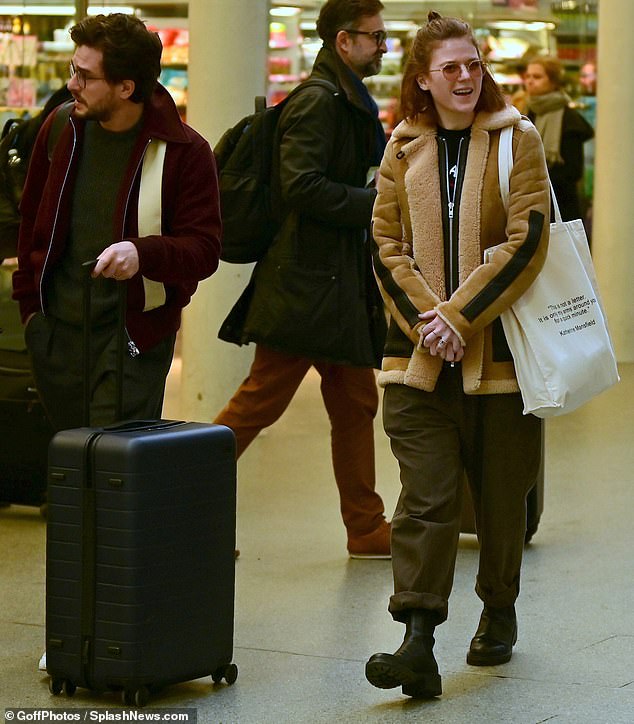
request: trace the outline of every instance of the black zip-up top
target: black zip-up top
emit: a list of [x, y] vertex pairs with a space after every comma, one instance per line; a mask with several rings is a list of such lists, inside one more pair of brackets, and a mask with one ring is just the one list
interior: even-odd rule
[[440, 184], [445, 252], [444, 256], [445, 264], [445, 276], [446, 298], [450, 299], [453, 293], [459, 287], [459, 209], [470, 136], [470, 128], [458, 130], [450, 130], [438, 127], [438, 143]]

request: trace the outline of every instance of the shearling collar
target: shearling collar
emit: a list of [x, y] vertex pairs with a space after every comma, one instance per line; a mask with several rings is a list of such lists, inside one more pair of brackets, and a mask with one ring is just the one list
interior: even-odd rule
[[[396, 140], [406, 141], [401, 148], [405, 156], [418, 148], [418, 139], [424, 140], [437, 134], [437, 126], [427, 115], [419, 116], [414, 122], [406, 119], [400, 122], [393, 132], [392, 137]], [[510, 125], [514, 125], [520, 120], [521, 115], [517, 109], [512, 106], [507, 106], [503, 109], [492, 113], [486, 112], [481, 112], [477, 114], [472, 125], [472, 130], [493, 131]]]

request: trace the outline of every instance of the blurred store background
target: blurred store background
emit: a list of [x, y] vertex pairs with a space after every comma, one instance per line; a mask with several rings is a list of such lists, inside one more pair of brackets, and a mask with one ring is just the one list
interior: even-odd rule
[[[562, 0], [385, 0], [389, 50], [381, 74], [368, 80], [381, 105], [385, 122], [389, 126], [391, 109], [397, 99], [401, 69], [409, 42], [430, 9], [465, 17], [474, 27], [483, 50], [498, 80], [511, 94], [521, 86], [521, 71], [526, 58], [538, 53], [557, 54], [567, 67], [571, 97], [584, 96], [583, 67], [596, 62], [597, 1]], [[62, 2], [58, 0], [26, 0], [20, 2], [0, 0], [0, 107], [12, 113], [20, 109], [26, 112], [41, 105], [48, 95], [66, 81], [68, 62], [73, 48], [67, 32], [77, 16], [116, 11], [138, 14], [160, 33], [164, 44], [164, 81], [184, 111], [187, 102], [188, 24], [188, 4], [154, 0], [134, 0], [129, 3], [82, 0]], [[309, 72], [320, 45], [315, 29], [315, 21], [321, 4], [320, 0], [298, 0], [287, 4], [270, 2], [269, 53], [269, 101], [274, 102], [280, 99]]]
[[[631, 168], [634, 163], [634, 146], [630, 130], [634, 99], [630, 83], [621, 81], [623, 62], [634, 62], [630, 28], [634, 25], [634, 0], [383, 0], [389, 39], [381, 74], [366, 79], [380, 107], [381, 118], [388, 135], [396, 122], [401, 74], [410, 42], [430, 10], [462, 17], [472, 24], [490, 67], [510, 98], [522, 85], [521, 74], [527, 59], [536, 54], [557, 55], [566, 67], [567, 94], [594, 127], [599, 114], [595, 164], [595, 141], [585, 143], [584, 217], [592, 219], [592, 251], [619, 363], [634, 363], [634, 324], [631, 312], [631, 269], [634, 262], [634, 221], [628, 211], [632, 204]], [[224, 132], [253, 108], [253, 98], [266, 92], [269, 104], [280, 100], [309, 73], [321, 43], [314, 29], [322, 0], [193, 0], [178, 3], [163, 0], [0, 0], [0, 132], [8, 119], [37, 112], [49, 95], [66, 82], [73, 48], [67, 30], [84, 15], [116, 11], [136, 14], [160, 33], [164, 45], [162, 79], [185, 117], [214, 145]], [[232, 305], [247, 284], [251, 266], [224, 264], [212, 279], [201, 284], [184, 317], [177, 364], [182, 364], [179, 392], [184, 419], [209, 420], [226, 402], [227, 396], [246, 376], [252, 356], [252, 345], [239, 348], [217, 341], [216, 332]], [[599, 60], [602, 69], [598, 96], [602, 111], [597, 115], [596, 80]], [[598, 53], [599, 13], [602, 27]], [[202, 343], [200, 330], [207, 330]]]
[[[483, 51], [497, 79], [510, 96], [522, 86], [521, 75], [526, 59], [535, 54], [555, 54], [564, 62], [567, 72], [567, 92], [593, 125], [595, 120], [595, 92], [597, 15], [599, 1], [565, 0], [384, 0], [386, 8], [384, 15], [389, 33], [388, 49], [381, 74], [366, 80], [380, 107], [381, 117], [388, 134], [396, 121], [401, 71], [410, 41], [429, 9], [466, 18], [475, 29]], [[187, 109], [189, 40], [188, 3], [162, 0], [134, 0], [130, 3], [83, 0], [24, 0], [20, 2], [0, 0], [0, 129], [7, 119], [36, 112], [50, 94], [66, 82], [72, 45], [67, 31], [77, 17], [102, 12], [125, 12], [138, 14], [160, 33], [164, 45], [162, 81], [171, 92], [184, 117]], [[318, 0], [296, 0], [286, 3], [273, 0], [270, 5], [268, 76], [268, 103], [278, 102], [309, 72], [321, 43], [315, 32], [315, 21], [322, 3]], [[591, 144], [587, 144], [586, 195], [592, 195], [593, 160]], [[252, 0], [260, 4], [267, 0]]]

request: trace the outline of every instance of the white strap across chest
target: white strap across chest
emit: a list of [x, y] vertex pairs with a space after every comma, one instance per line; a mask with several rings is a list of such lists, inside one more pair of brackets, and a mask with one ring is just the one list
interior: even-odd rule
[[[138, 233], [140, 237], [162, 234], [162, 182], [167, 142], [153, 139], [146, 149], [142, 167], [138, 207]], [[165, 304], [166, 298], [165, 288], [162, 283], [143, 277], [145, 296], [144, 311], [149, 311]]]

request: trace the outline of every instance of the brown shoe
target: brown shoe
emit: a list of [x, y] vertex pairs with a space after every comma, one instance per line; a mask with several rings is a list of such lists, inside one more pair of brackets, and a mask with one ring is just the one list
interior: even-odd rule
[[348, 543], [347, 547], [350, 557], [356, 559], [391, 559], [390, 538], [391, 529], [390, 525], [387, 521], [383, 520], [377, 529], [367, 534], [359, 536], [348, 536]]

